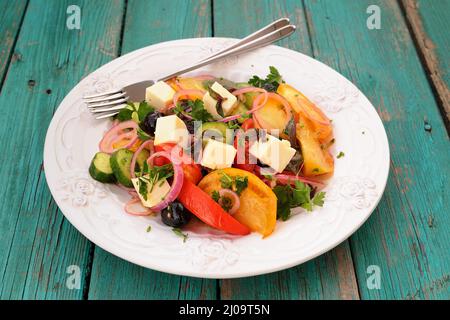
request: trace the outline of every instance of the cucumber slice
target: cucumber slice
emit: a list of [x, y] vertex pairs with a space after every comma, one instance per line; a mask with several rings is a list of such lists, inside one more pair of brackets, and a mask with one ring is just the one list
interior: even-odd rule
[[126, 187], [132, 188], [133, 186], [131, 179], [130, 166], [131, 168], [131, 161], [134, 153], [127, 149], [119, 149], [112, 154], [110, 160], [110, 165], [115, 177], [119, 183]]
[[[232, 134], [230, 135], [227, 131], [228, 127], [225, 123], [221, 122], [206, 122], [202, 124], [202, 137], [206, 130], [207, 131], [212, 130], [217, 132], [223, 137], [222, 142], [227, 143], [231, 143], [232, 141]], [[205, 141], [203, 141], [205, 144], [207, 139], [202, 139]]]
[[105, 183], [111, 183], [116, 181], [115, 177], [110, 164], [110, 154], [99, 152], [95, 154], [92, 160], [89, 168], [89, 172], [92, 178], [100, 182]]
[[144, 164], [150, 155], [150, 153], [148, 150], [144, 149], [137, 155], [136, 162], [137, 166], [136, 170], [139, 171], [140, 171], [144, 168]]
[[[234, 109], [231, 114], [232, 115], [240, 114], [244, 114], [249, 111], [249, 110], [245, 104], [241, 102], [238, 102], [238, 104]], [[242, 123], [241, 124], [246, 120], [246, 118], [241, 117], [237, 119], [238, 123]]]

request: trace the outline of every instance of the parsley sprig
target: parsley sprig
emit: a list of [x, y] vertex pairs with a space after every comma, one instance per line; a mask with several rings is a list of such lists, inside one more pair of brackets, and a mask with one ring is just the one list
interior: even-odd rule
[[121, 122], [129, 120], [134, 120], [139, 123], [139, 122], [143, 121], [147, 114], [151, 113], [155, 111], [155, 108], [147, 103], [146, 101], [143, 101], [139, 103], [135, 103], [129, 102], [128, 101], [127, 106], [120, 110], [118, 114], [116, 115], [116, 119], [117, 119]]
[[279, 72], [275, 67], [271, 66], [269, 67], [270, 73], [265, 77], [267, 78], [263, 79], [255, 75], [250, 79], [249, 79], [248, 83], [253, 86], [263, 88], [267, 90], [268, 91], [275, 92], [280, 84], [280, 83], [284, 82], [282, 79], [282, 77]]
[[[177, 105], [174, 109], [175, 115], [187, 115], [193, 118], [193, 120], [205, 122], [212, 121], [214, 120], [211, 114], [205, 109], [204, 104], [202, 100], [196, 99], [195, 101], [189, 100], [185, 100], [182, 102], [177, 103]], [[189, 109], [191, 110], [189, 112], [185, 111]]]
[[289, 219], [291, 214], [290, 212], [290, 208], [301, 207], [310, 212], [313, 210], [314, 206], [318, 206], [322, 207], [324, 203], [325, 192], [318, 192], [311, 198], [311, 190], [310, 186], [300, 181], [295, 181], [295, 186], [293, 187], [289, 185], [280, 185], [276, 186], [273, 190], [277, 197], [277, 218], [285, 221]]

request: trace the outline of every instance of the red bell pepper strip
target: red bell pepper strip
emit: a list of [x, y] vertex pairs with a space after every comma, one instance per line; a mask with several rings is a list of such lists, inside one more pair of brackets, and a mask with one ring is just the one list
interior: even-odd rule
[[191, 212], [206, 224], [217, 229], [222, 230], [228, 233], [236, 235], [246, 235], [251, 232], [249, 228], [235, 219], [229, 214], [216, 202], [206, 193], [201, 189], [190, 181], [188, 180], [184, 180], [183, 187], [177, 199]]

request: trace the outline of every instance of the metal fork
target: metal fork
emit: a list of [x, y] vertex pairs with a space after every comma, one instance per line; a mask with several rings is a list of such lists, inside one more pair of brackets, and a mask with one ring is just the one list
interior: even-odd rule
[[[164, 81], [199, 68], [224, 58], [250, 51], [267, 45], [290, 35], [296, 30], [295, 26], [289, 24], [288, 17], [277, 20], [242, 39], [236, 43], [217, 52], [205, 58], [190, 66], [176, 72], [160, 78], [159, 81]], [[145, 97], [145, 89], [156, 82], [152, 80], [148, 80], [129, 85], [123, 88], [96, 94], [84, 96], [83, 98], [89, 109], [92, 113], [96, 115], [96, 119], [101, 119], [113, 116], [126, 106], [127, 100], [138, 101], [142, 101]]]

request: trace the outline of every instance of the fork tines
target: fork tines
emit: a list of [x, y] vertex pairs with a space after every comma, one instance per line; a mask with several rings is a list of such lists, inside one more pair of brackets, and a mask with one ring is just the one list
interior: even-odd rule
[[96, 94], [88, 95], [84, 96], [83, 99], [86, 104], [88, 108], [92, 113], [96, 115], [96, 119], [101, 119], [105, 118], [110, 117], [118, 113], [120, 109], [124, 108], [129, 97], [126, 96], [126, 93], [121, 90], [112, 90], [110, 91]]

